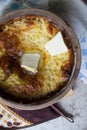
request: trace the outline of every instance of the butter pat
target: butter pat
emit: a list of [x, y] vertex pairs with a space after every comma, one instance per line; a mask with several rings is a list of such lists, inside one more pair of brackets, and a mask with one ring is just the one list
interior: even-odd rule
[[61, 32], [58, 32], [55, 37], [46, 43], [45, 48], [47, 49], [51, 56], [54, 56], [65, 52], [69, 50], [68, 49], [64, 42]]
[[35, 73], [39, 70], [37, 70], [39, 62], [40, 56], [39, 54], [35, 54], [28, 53], [24, 54], [22, 58], [21, 67], [33, 73]]

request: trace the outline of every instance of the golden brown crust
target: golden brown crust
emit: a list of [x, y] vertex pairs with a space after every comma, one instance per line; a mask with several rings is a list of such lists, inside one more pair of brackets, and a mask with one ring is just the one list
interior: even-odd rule
[[[67, 82], [69, 79], [72, 71], [74, 59], [73, 58], [73, 52], [70, 44], [69, 37], [67, 40], [67, 36], [64, 32], [63, 35], [64, 39], [69, 49], [68, 53], [64, 53], [63, 55], [51, 57], [48, 52], [44, 50], [44, 46], [48, 40], [49, 41], [52, 37], [54, 37], [59, 30], [57, 26], [53, 23], [44, 18], [37, 16], [23, 16], [23, 17], [11, 20], [5, 24], [0, 26], [0, 46], [2, 55], [0, 57], [0, 67], [5, 75], [4, 79], [0, 80], [1, 86], [3, 86], [4, 90], [18, 97], [31, 99], [32, 98], [36, 98], [47, 95], [48, 94], [60, 88], [61, 84], [63, 84], [63, 82]], [[40, 54], [42, 58], [39, 64], [38, 72], [36, 75], [32, 75], [21, 67], [20, 61], [23, 54], [27, 52], [27, 51], [34, 52], [36, 52]], [[12, 86], [9, 80], [13, 83], [13, 80], [11, 76], [14, 76], [14, 73], [17, 77], [18, 84], [15, 80], [15, 85]], [[60, 67], [57, 70], [57, 66], [62, 66]], [[59, 77], [59, 81], [57, 81], [58, 76]], [[57, 61], [61, 59], [63, 60], [61, 61]], [[66, 59], [62, 58], [65, 56]], [[36, 39], [33, 40], [32, 37]], [[38, 32], [33, 32], [36, 31]], [[58, 71], [60, 72], [55, 72]], [[49, 81], [52, 80], [51, 82]]]

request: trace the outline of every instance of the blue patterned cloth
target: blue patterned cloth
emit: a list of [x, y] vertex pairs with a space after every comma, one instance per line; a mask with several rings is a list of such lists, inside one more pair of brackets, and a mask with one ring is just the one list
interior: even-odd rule
[[39, 8], [52, 11], [53, 12], [59, 15], [60, 16], [69, 23], [77, 35], [78, 38], [81, 46], [82, 58], [82, 63], [80, 72], [79, 77], [82, 80], [86, 83], [87, 83], [87, 5], [85, 5], [85, 3], [80, 0], [0, 0], [0, 15], [4, 15], [3, 14], [13, 10], [16, 10], [22, 8], [28, 8], [32, 7]]

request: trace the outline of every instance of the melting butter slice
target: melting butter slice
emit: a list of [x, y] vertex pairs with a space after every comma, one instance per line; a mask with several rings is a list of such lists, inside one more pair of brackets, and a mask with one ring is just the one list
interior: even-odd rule
[[61, 32], [58, 32], [55, 37], [46, 43], [45, 48], [47, 49], [51, 56], [54, 56], [65, 52], [69, 50], [68, 49], [64, 42]]
[[28, 53], [24, 54], [22, 58], [21, 67], [33, 73], [35, 73], [39, 70], [37, 70], [40, 57], [40, 55], [39, 54], [35, 54]]

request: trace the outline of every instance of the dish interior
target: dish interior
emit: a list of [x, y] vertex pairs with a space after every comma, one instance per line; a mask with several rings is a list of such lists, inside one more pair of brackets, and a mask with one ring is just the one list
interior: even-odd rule
[[[0, 94], [4, 97], [12, 100], [12, 101], [28, 103], [33, 102], [44, 100], [54, 95], [59, 92], [65, 87], [69, 80], [71, 76], [73, 68], [74, 62], [74, 52], [72, 47], [72, 43], [68, 34], [65, 30], [61, 30], [59, 26], [54, 23], [50, 20], [44, 17], [38, 16], [24, 16], [17, 18], [13, 19], [2, 25], [0, 25]], [[60, 54], [51, 55], [47, 49], [46, 48], [46, 44], [56, 36], [60, 31], [65, 44], [68, 50], [68, 51], [64, 52]], [[31, 70], [32, 69], [28, 70], [26, 68], [22, 67], [22, 59], [25, 53], [26, 54], [33, 55], [37, 53], [40, 57], [38, 61], [37, 69], [37, 73], [32, 73]], [[60, 46], [57, 48], [60, 49]]]

